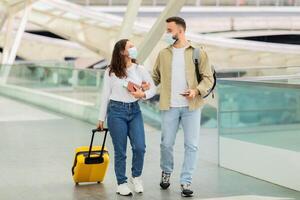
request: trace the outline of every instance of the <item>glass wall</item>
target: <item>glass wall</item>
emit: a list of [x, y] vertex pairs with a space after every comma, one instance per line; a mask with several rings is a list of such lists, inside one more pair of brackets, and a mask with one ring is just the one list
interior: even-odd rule
[[295, 78], [291, 79], [252, 81], [220, 80], [218, 85], [219, 103], [218, 114], [219, 118], [218, 122], [219, 126], [219, 132], [221, 137], [226, 137], [249, 142], [287, 149], [295, 151], [300, 151], [300, 93], [299, 79]]
[[299, 171], [300, 163], [300, 84], [299, 77], [281, 76], [281, 79], [272, 80], [272, 77], [266, 78], [262, 80], [220, 80], [218, 86], [219, 101], [218, 106], [219, 157], [219, 162], [220, 166], [270, 182], [299, 191], [300, 187], [299, 181], [300, 177]]

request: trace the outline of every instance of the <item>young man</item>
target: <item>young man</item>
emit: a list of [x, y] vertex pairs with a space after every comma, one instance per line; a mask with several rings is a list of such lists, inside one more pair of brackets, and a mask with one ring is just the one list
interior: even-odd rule
[[199, 84], [196, 77], [195, 66], [193, 60], [193, 52], [196, 47], [185, 38], [186, 23], [183, 18], [177, 17], [171, 17], [166, 20], [167, 26], [165, 40], [170, 46], [160, 51], [153, 69], [152, 77], [156, 85], [160, 85], [161, 89], [159, 103], [162, 116], [161, 158], [161, 163], [162, 175], [160, 185], [162, 189], [167, 189], [170, 185], [170, 176], [173, 171], [173, 148], [177, 132], [181, 123], [184, 133], [184, 148], [185, 150], [183, 164], [180, 179], [181, 192], [182, 196], [189, 197], [193, 196], [193, 192], [191, 188], [192, 178], [192, 174], [196, 166], [198, 149], [198, 145], [200, 130], [200, 124], [201, 108], [204, 102], [202, 97], [206, 95], [208, 91], [213, 85], [213, 75], [206, 52], [200, 47], [200, 59], [199, 70], [202, 75], [202, 80]]

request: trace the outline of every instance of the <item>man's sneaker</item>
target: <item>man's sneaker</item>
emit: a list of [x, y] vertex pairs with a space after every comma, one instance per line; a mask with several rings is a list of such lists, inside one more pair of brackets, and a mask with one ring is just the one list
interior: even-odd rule
[[128, 196], [132, 195], [132, 192], [128, 186], [128, 185], [127, 183], [123, 183], [123, 184], [118, 185], [117, 192], [117, 194], [119, 194], [123, 196]]
[[184, 197], [192, 197], [193, 195], [193, 191], [191, 189], [191, 184], [181, 184], [181, 195]]
[[137, 193], [143, 193], [143, 186], [142, 182], [141, 177], [134, 177], [133, 179], [133, 176], [130, 180], [130, 181], [132, 184], [134, 188], [134, 191]]
[[171, 174], [169, 173], [162, 172], [161, 180], [160, 184], [161, 188], [165, 190], [166, 189], [170, 186], [170, 178]]

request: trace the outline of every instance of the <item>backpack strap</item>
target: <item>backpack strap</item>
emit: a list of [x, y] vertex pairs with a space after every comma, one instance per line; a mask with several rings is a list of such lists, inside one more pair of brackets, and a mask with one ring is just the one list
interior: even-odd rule
[[200, 49], [198, 48], [194, 48], [193, 53], [193, 60], [195, 67], [195, 69], [197, 81], [199, 84], [202, 78], [201, 77], [201, 75], [199, 69], [200, 61], [201, 63], [200, 54]]
[[[193, 53], [193, 61], [195, 66], [195, 70], [197, 79], [197, 81], [199, 84], [202, 80], [202, 75], [200, 74], [199, 67], [201, 61], [200, 57], [200, 53], [201, 53], [199, 48], [194, 48]], [[210, 95], [211, 92], [214, 99], [214, 95], [213, 91], [216, 85], [216, 72], [213, 66], [211, 66], [212, 68], [213, 76], [214, 82], [212, 88], [211, 88], [207, 91], [208, 93], [204, 96], [202, 97], [205, 98]]]

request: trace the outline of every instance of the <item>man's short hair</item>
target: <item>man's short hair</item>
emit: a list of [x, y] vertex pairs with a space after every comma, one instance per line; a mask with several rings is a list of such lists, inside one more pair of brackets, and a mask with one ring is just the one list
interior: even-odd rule
[[176, 16], [172, 16], [174, 17], [170, 17], [166, 19], [167, 24], [168, 23], [173, 22], [175, 22], [175, 24], [180, 26], [183, 27], [184, 31], [186, 30], [186, 24], [184, 19], [180, 17]]

